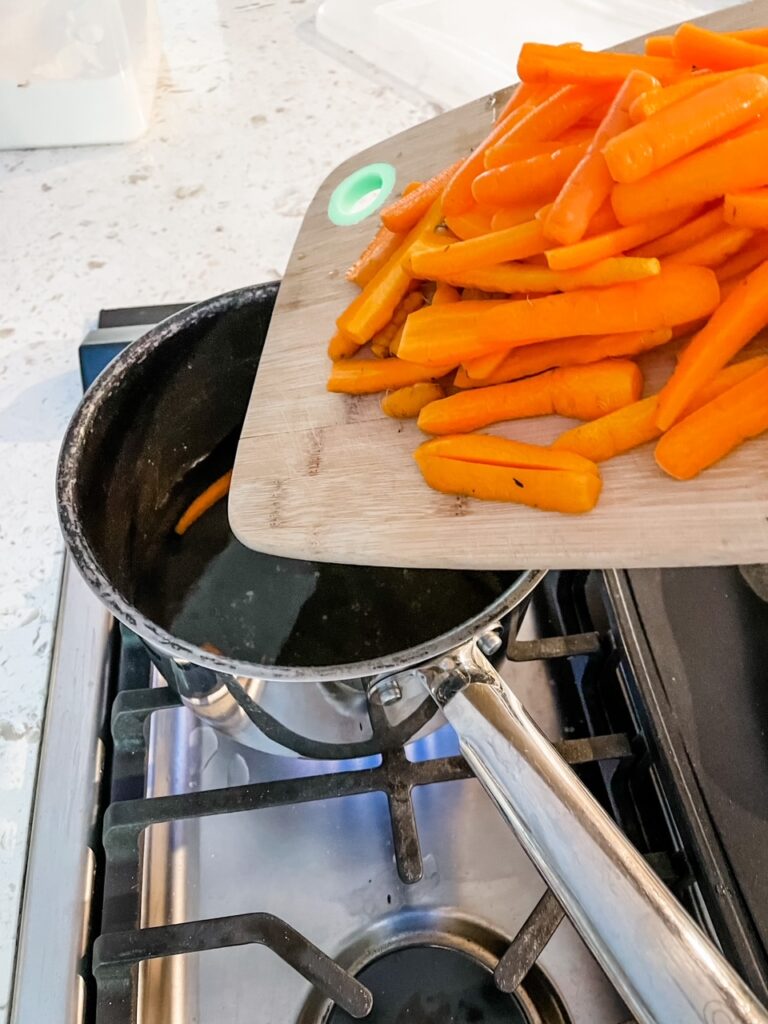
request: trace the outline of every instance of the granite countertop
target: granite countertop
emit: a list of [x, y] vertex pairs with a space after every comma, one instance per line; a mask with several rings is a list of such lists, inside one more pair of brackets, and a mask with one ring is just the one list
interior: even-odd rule
[[435, 113], [324, 50], [312, 40], [316, 0], [160, 0], [164, 55], [151, 130], [143, 139], [127, 145], [0, 152], [0, 204], [3, 242], [0, 252], [0, 456], [4, 497], [0, 519], [0, 1021], [6, 1020], [9, 990], [62, 554], [54, 497], [54, 472], [60, 438], [80, 395], [76, 347], [100, 308], [192, 300], [281, 275], [306, 206], [325, 175], [346, 157]]

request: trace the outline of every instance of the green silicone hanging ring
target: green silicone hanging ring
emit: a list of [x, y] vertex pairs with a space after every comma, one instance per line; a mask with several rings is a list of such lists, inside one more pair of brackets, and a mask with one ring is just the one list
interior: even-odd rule
[[380, 208], [392, 192], [396, 179], [396, 171], [392, 165], [384, 163], [375, 163], [359, 169], [347, 177], [336, 187], [331, 195], [328, 206], [328, 215], [331, 222], [339, 226], [350, 226], [361, 222]]

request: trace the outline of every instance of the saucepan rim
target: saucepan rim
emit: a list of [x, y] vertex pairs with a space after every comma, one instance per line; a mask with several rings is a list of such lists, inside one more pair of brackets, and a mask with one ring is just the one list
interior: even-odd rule
[[103, 604], [121, 621], [153, 647], [172, 658], [229, 675], [299, 682], [316, 682], [373, 677], [406, 669], [444, 654], [490, 626], [525, 600], [546, 575], [546, 570], [521, 570], [514, 583], [482, 611], [453, 628], [421, 644], [378, 658], [329, 666], [300, 666], [266, 665], [212, 653], [165, 630], [134, 606], [114, 585], [88, 542], [78, 510], [77, 481], [84, 439], [104, 407], [121, 386], [124, 379], [153, 354], [156, 349], [191, 326], [263, 298], [266, 291], [276, 291], [278, 281], [238, 289], [189, 306], [159, 323], [121, 352], [100, 375], [82, 398], [67, 428], [62, 444], [58, 463], [56, 485], [59, 520], [66, 544], [81, 575]]

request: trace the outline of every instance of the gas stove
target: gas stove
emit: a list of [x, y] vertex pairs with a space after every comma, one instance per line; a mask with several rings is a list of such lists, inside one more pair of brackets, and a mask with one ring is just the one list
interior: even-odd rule
[[[258, 753], [217, 732], [183, 707], [153, 669], [139, 639], [108, 617], [69, 564], [65, 566], [14, 983], [11, 1021], [103, 1024], [249, 1022], [268, 1024], [338, 1024], [365, 1017], [374, 1024], [418, 1024], [504, 1021], [513, 1024], [625, 1024], [630, 1014], [463, 760], [450, 726], [374, 758], [319, 761]], [[735, 568], [670, 571], [550, 572], [507, 650], [501, 672], [560, 752], [763, 1001], [768, 997], [768, 899], [763, 862], [768, 856], [768, 797], [754, 777], [766, 762], [764, 672], [768, 650], [768, 609]], [[86, 381], [124, 344], [171, 309], [105, 312], [80, 354]]]

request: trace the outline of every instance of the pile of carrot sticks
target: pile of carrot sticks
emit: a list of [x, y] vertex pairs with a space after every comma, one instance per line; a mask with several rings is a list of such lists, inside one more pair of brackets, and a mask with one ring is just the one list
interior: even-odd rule
[[[672, 36], [650, 37], [644, 55], [587, 52], [580, 45], [523, 44], [517, 65], [521, 81], [474, 152], [423, 183], [412, 183], [382, 213], [379, 231], [346, 275], [361, 290], [340, 317], [328, 350], [333, 364], [327, 388], [346, 395], [383, 392], [382, 409], [389, 416], [414, 419], [430, 439], [414, 455], [427, 484], [441, 491], [495, 501], [511, 501], [560, 512], [587, 512], [595, 506], [602, 486], [598, 463], [652, 441], [660, 470], [679, 480], [690, 479], [768, 428], [768, 356], [743, 351], [768, 322], [768, 28], [720, 34], [686, 23]], [[584, 421], [544, 447], [477, 432], [500, 422], [554, 414]], [[643, 377], [634, 357], [689, 335], [675, 369], [659, 393], [643, 397]]]

